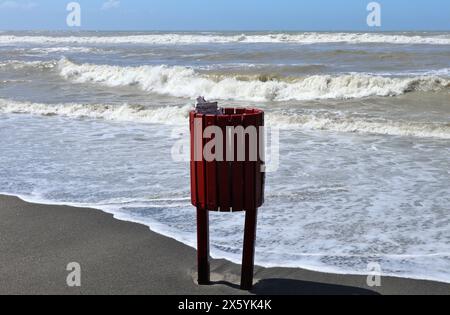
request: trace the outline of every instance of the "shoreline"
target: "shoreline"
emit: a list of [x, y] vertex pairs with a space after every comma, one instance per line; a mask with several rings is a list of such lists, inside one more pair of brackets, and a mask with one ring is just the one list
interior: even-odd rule
[[[271, 268], [255, 267], [255, 288], [250, 292], [239, 290], [240, 266], [225, 260], [211, 260], [212, 286], [197, 286], [195, 282], [196, 260], [196, 250], [173, 239], [157, 234], [144, 225], [115, 219], [112, 215], [101, 210], [58, 205], [45, 205], [25, 202], [18, 197], [0, 195], [0, 289], [0, 294], [124, 294], [225, 295], [256, 294], [264, 295], [281, 294], [450, 294], [450, 284], [432, 281], [390, 277], [382, 277], [382, 287], [369, 288], [366, 283], [367, 276], [343, 275], [310, 271], [298, 268]], [[66, 283], [68, 272], [65, 267], [72, 262], [77, 262], [81, 265], [82, 279], [81, 288], [69, 288]]]
[[[176, 235], [176, 233], [172, 233], [163, 228], [158, 228], [159, 223], [155, 223], [155, 224], [136, 219], [132, 217], [111, 209], [97, 207], [96, 205], [77, 203], [54, 202], [50, 200], [38, 199], [24, 195], [0, 192], [0, 197], [6, 197], [17, 198], [25, 203], [43, 206], [60, 206], [72, 208], [76, 208], [99, 211], [112, 216], [114, 220], [146, 226], [152, 233], [174, 240], [196, 251], [196, 240], [183, 239]], [[259, 267], [265, 269], [275, 268], [288, 269], [298, 269], [310, 272], [346, 276], [356, 276], [367, 277], [369, 274], [354, 272], [340, 271], [332, 269], [328, 270], [324, 268], [316, 267], [299, 266], [293, 265], [259, 264], [255, 261], [255, 267]], [[450, 285], [450, 282], [443, 280], [428, 278], [423, 278], [405, 275], [394, 275], [391, 274], [382, 276], [384, 277], [433, 282]], [[214, 255], [210, 249], [210, 259], [219, 261], [223, 260], [236, 265], [240, 265], [242, 257], [238, 253], [235, 258], [225, 257], [227, 256], [217, 257], [219, 255], [226, 255], [226, 252], [220, 252], [220, 254]]]

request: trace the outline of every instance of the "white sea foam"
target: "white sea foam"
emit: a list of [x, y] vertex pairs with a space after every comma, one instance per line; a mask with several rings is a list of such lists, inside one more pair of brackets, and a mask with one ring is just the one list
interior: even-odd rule
[[[192, 105], [151, 108], [138, 105], [127, 105], [83, 104], [48, 104], [25, 102], [19, 102], [10, 100], [0, 99], [0, 113], [23, 113], [48, 116], [60, 115], [65, 117], [100, 119], [115, 121], [176, 125], [186, 125], [189, 111], [193, 108]], [[450, 124], [400, 121], [363, 119], [349, 116], [342, 116], [330, 113], [302, 114], [275, 113], [269, 112], [266, 119], [269, 126], [275, 126], [285, 129], [300, 128], [310, 130], [322, 130], [339, 132], [362, 133], [400, 136], [427, 137], [445, 139], [450, 139]]]
[[216, 34], [156, 34], [125, 36], [69, 36], [65, 37], [59, 36], [30, 36], [0, 35], [0, 44], [15, 44], [19, 43], [42, 44], [54, 44], [58, 43], [73, 44], [184, 44], [207, 43], [234, 43], [238, 42], [247, 43], [298, 43], [303, 44], [326, 43], [350, 43], [354, 44], [365, 43], [410, 44], [419, 44], [450, 45], [450, 37], [446, 35], [442, 36], [369, 33], [305, 33], [289, 34], [283, 33], [261, 34], [249, 34], [233, 35], [214, 33]]
[[57, 115], [76, 118], [84, 118], [101, 119], [115, 121], [121, 121], [145, 123], [172, 124], [181, 124], [186, 122], [191, 105], [187, 105], [182, 107], [148, 108], [138, 105], [126, 105], [119, 106], [115, 105], [95, 104], [50, 104], [26, 102], [19, 102], [10, 100], [0, 99], [0, 112], [5, 113], [22, 113], [47, 116], [53, 116]]
[[42, 69], [42, 70], [55, 68], [58, 64], [58, 62], [56, 61], [26, 61], [14, 60], [11, 60], [0, 63], [0, 68], [5, 68], [9, 67], [15, 70], [18, 70], [26, 68]]
[[450, 68], [442, 68], [444, 69], [432, 70], [426, 71], [427, 76], [428, 75], [432, 75], [443, 76], [450, 77]]
[[429, 137], [433, 138], [450, 139], [450, 124], [436, 123], [410, 122], [406, 121], [379, 120], [364, 119], [352, 117], [340, 117], [339, 115], [325, 114], [308, 114], [304, 115], [296, 114], [285, 114], [269, 113], [267, 119], [269, 124], [274, 124], [283, 128], [304, 128], [314, 130], [323, 130], [341, 132], [346, 132], [389, 135], [398, 136]]
[[59, 63], [60, 75], [64, 78], [79, 83], [95, 83], [110, 87], [129, 86], [136, 86], [147, 92], [178, 97], [194, 98], [200, 95], [206, 95], [210, 98], [229, 100], [256, 101], [274, 101], [361, 98], [373, 96], [395, 96], [414, 91], [436, 91], [449, 87], [450, 80], [436, 76], [425, 76], [396, 78], [362, 74], [347, 74], [334, 76], [328, 75], [315, 75], [288, 81], [278, 80], [263, 81], [259, 80], [242, 81], [236, 76], [223, 77], [219, 78], [197, 73], [194, 69], [178, 66], [173, 67], [163, 66], [151, 66], [125, 67], [105, 65], [83, 64], [77, 64], [63, 58]]
[[33, 48], [29, 50], [32, 52], [45, 54], [60, 53], [65, 53], [69, 52], [74, 53], [91, 53], [96, 51], [98, 50], [94, 48], [84, 47], [70, 47], [67, 46], [63, 47], [45, 47]]

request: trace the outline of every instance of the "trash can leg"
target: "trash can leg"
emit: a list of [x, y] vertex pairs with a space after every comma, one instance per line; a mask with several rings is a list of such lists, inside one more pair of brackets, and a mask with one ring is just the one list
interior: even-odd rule
[[246, 211], [244, 238], [243, 260], [242, 263], [241, 286], [241, 290], [251, 290], [253, 286], [254, 263], [255, 247], [256, 232], [257, 224], [257, 209], [251, 209]]
[[210, 277], [209, 254], [209, 214], [207, 210], [199, 208], [197, 208], [197, 247], [198, 269], [198, 285], [206, 285], [210, 283]]

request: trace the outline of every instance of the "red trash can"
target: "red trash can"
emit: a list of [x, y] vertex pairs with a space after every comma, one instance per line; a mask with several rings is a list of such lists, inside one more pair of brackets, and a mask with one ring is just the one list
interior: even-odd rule
[[209, 269], [209, 211], [227, 212], [246, 211], [246, 218], [244, 236], [244, 247], [241, 285], [242, 289], [250, 289], [253, 285], [254, 254], [256, 233], [257, 209], [263, 205], [265, 176], [264, 169], [264, 112], [258, 109], [230, 108], [217, 109], [217, 103], [207, 103], [203, 98], [199, 98], [197, 109], [190, 112], [191, 156], [191, 195], [192, 203], [197, 209], [198, 272], [198, 284], [210, 284]]

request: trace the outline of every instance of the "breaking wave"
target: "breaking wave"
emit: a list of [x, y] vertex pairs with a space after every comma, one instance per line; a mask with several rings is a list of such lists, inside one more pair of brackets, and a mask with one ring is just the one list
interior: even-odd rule
[[375, 120], [358, 118], [346, 116], [342, 116], [330, 114], [307, 114], [303, 115], [297, 114], [274, 114], [268, 114], [268, 124], [273, 123], [281, 127], [290, 128], [300, 127], [305, 129], [318, 130], [353, 133], [378, 134], [382, 135], [403, 136], [408, 136], [424, 138], [431, 138], [450, 139], [450, 123], [437, 123], [419, 122], [397, 121], [382, 119]]
[[[450, 124], [383, 120], [373, 120], [339, 115], [331, 113], [293, 114], [267, 112], [267, 125], [288, 129], [294, 129], [298, 128], [310, 130], [320, 130], [340, 132], [360, 133], [416, 137], [450, 139]], [[74, 104], [48, 104], [11, 101], [13, 100], [0, 99], [0, 113], [32, 114], [36, 115], [53, 116], [57, 115], [76, 118], [82, 118], [101, 119], [113, 121], [121, 121], [173, 125], [187, 125], [188, 114], [193, 107], [189, 104], [182, 106], [175, 106], [155, 108], [138, 105]]]
[[327, 43], [349, 43], [353, 44], [368, 43], [413, 44], [450, 45], [450, 37], [447, 36], [426, 34], [420, 35], [366, 33], [321, 33], [310, 32], [306, 33], [293, 33], [289, 34], [283, 33], [261, 34], [222, 34], [218, 33], [208, 34], [182, 34], [178, 33], [166, 34], [155, 34], [124, 36], [30, 36], [0, 35], [0, 44], [15, 44], [19, 43], [40, 44], [55, 44], [59, 43], [72, 44], [184, 44], [207, 43], [295, 43], [304, 44]]
[[48, 70], [53, 69], [58, 65], [58, 61], [26, 61], [14, 60], [10, 60], [5, 62], [0, 62], [0, 69], [3, 68], [10, 68], [14, 70], [18, 70], [22, 69], [31, 68], [41, 70]]
[[76, 104], [72, 103], [64, 104], [50, 104], [26, 102], [20, 102], [4, 99], [0, 99], [0, 112], [3, 113], [29, 114], [47, 116], [63, 116], [75, 118], [82, 118], [101, 119], [113, 121], [118, 121], [161, 124], [181, 124], [185, 123], [192, 106], [188, 105], [177, 107], [178, 106], [159, 108], [151, 108], [140, 105], [130, 105], [126, 104], [122, 105], [90, 104]]
[[41, 47], [37, 48], [33, 48], [29, 50], [30, 52], [35, 53], [45, 54], [60, 53], [90, 53], [101, 52], [101, 50], [95, 48], [83, 47]]
[[364, 74], [322, 75], [309, 76], [292, 80], [274, 79], [269, 76], [264, 76], [264, 79], [248, 80], [242, 80], [238, 76], [220, 77], [201, 74], [190, 68], [178, 66], [150, 66], [128, 67], [87, 64], [77, 64], [63, 58], [58, 65], [59, 72], [62, 77], [77, 83], [94, 83], [110, 87], [135, 86], [147, 92], [177, 97], [194, 98], [200, 95], [205, 95], [212, 99], [251, 101], [263, 102], [268, 101], [310, 100], [321, 99], [342, 99], [361, 98], [373, 96], [396, 96], [415, 91], [438, 91], [450, 87], [450, 80], [437, 76], [402, 77], [398, 78]]

